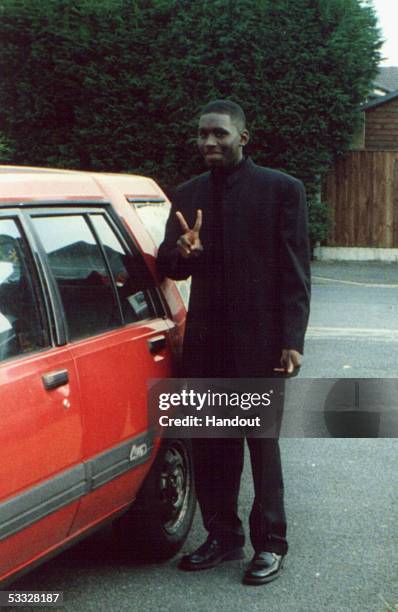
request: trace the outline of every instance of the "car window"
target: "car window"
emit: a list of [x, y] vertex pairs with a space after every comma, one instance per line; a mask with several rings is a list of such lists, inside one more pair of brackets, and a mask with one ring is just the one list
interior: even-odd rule
[[38, 297], [35, 291], [28, 263], [30, 261], [28, 252], [17, 223], [11, 219], [0, 219], [0, 361], [5, 359], [37, 350], [47, 345], [47, 336], [38, 302]]
[[134, 207], [138, 215], [146, 228], [152, 237], [157, 247], [159, 247], [164, 238], [165, 227], [170, 213], [171, 206], [169, 202], [165, 201], [154, 203], [146, 202], [135, 203]]
[[32, 221], [47, 254], [50, 267], [58, 287], [66, 317], [69, 339], [74, 340], [106, 331], [121, 325], [120, 310], [106, 263], [100, 248], [84, 216], [80, 215], [46, 216], [32, 217]]
[[[135, 202], [136, 198], [128, 198], [128, 201], [133, 204], [137, 213], [145, 227], [150, 234], [156, 246], [159, 247], [163, 240], [165, 235], [165, 228], [170, 212], [171, 207], [170, 203], [166, 201], [160, 202]], [[174, 281], [179, 290], [186, 309], [188, 309], [191, 285], [191, 278], [177, 281]]]
[[146, 319], [154, 315], [153, 314], [148, 288], [150, 278], [144, 263], [138, 253], [134, 255], [128, 253], [103, 215], [91, 215], [90, 217], [97, 233], [104, 247], [110, 266], [117, 289], [122, 308], [124, 319], [126, 323], [134, 322]]

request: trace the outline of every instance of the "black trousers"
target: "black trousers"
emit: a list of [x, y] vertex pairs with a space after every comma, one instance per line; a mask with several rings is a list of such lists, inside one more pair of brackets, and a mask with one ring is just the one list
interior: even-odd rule
[[[284, 489], [279, 442], [278, 438], [283, 414], [283, 395], [282, 393], [273, 413], [273, 418], [276, 425], [274, 437], [208, 438], [193, 438], [195, 486], [205, 528], [211, 535], [240, 545], [244, 545], [245, 537], [242, 522], [238, 514], [238, 499], [244, 459], [244, 442], [246, 438], [249, 447], [254, 488], [254, 498], [249, 520], [251, 542], [255, 551], [268, 551], [286, 555], [288, 548], [286, 537], [287, 526], [284, 505]], [[208, 352], [203, 352], [202, 360], [197, 359], [191, 368], [187, 368], [187, 375], [191, 377], [213, 378], [239, 378], [238, 371], [234, 358], [234, 353], [227, 327], [224, 334], [220, 332], [220, 323], [218, 329], [208, 334], [207, 340]], [[264, 378], [272, 378], [273, 368], [277, 363], [276, 359], [263, 364]], [[279, 380], [279, 389], [283, 389], [283, 381]]]
[[[244, 453], [244, 438], [198, 438], [192, 440], [194, 452], [195, 480], [198, 499], [201, 510], [204, 526], [211, 535], [225, 541], [243, 545], [245, 540], [244, 531], [238, 513], [238, 500]], [[254, 489], [254, 500], [249, 518], [251, 542], [255, 551], [268, 551], [285, 554], [288, 548], [286, 537], [286, 520], [284, 506], [284, 491], [279, 444], [276, 438], [246, 438], [250, 452]]]

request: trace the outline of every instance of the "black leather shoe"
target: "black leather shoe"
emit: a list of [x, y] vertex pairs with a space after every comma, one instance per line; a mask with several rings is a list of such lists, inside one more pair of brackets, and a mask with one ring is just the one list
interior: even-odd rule
[[180, 561], [178, 567], [183, 570], [188, 571], [202, 570], [217, 566], [219, 563], [226, 561], [240, 559], [244, 558], [244, 554], [243, 547], [224, 543], [221, 542], [215, 538], [209, 537], [206, 542], [191, 554], [183, 556]]
[[263, 584], [271, 581], [277, 578], [281, 572], [283, 565], [284, 557], [285, 556], [270, 552], [264, 551], [255, 554], [248, 567], [244, 575], [243, 582], [244, 584], [257, 585]]

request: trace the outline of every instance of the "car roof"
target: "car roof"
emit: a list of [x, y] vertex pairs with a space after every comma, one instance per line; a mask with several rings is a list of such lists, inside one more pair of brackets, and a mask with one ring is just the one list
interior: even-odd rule
[[165, 196], [159, 186], [150, 178], [137, 175], [82, 171], [22, 166], [12, 166], [0, 165], [0, 204], [21, 201], [75, 201], [79, 200], [90, 201], [109, 201], [111, 192], [115, 190], [120, 195], [124, 195], [128, 201], [159, 199], [164, 200]]

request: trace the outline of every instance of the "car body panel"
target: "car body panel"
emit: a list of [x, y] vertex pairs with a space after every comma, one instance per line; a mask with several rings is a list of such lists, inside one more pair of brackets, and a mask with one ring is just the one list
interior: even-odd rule
[[[160, 283], [155, 264], [156, 246], [128, 198], [166, 198], [154, 181], [143, 177], [34, 168], [0, 166], [0, 215], [15, 215], [16, 210], [25, 211], [42, 210], [48, 212], [63, 207], [68, 210], [104, 206], [109, 215], [109, 202], [120, 226], [141, 254], [157, 288], [159, 303], [163, 305], [163, 314], [64, 344], [67, 328], [61, 321], [54, 327], [52, 347], [0, 361], [0, 413], [2, 424], [0, 431], [0, 583], [8, 582], [11, 576], [30, 566], [130, 505], [137, 493], [155, 458], [160, 442], [149, 429], [146, 405], [147, 379], [171, 377], [181, 350], [185, 318], [185, 308], [175, 284], [167, 280]], [[49, 390], [45, 388], [42, 376], [67, 371], [68, 381]], [[62, 307], [53, 296], [47, 303], [55, 319], [62, 317]], [[166, 345], [152, 351], [148, 341], [161, 337]], [[33, 233], [28, 239], [34, 251], [37, 238]], [[35, 266], [46, 255], [35, 254]], [[49, 285], [45, 288], [51, 297], [55, 290]]]
[[[80, 343], [72, 343], [71, 348], [79, 374], [84, 436], [83, 451], [84, 460], [105, 451], [115, 449], [121, 442], [132, 439], [140, 433], [148, 429], [146, 405], [147, 379], [169, 377], [173, 374], [170, 353], [166, 347], [155, 354], [150, 353], [148, 342], [151, 338], [163, 336], [167, 339], [170, 327], [165, 320], [157, 319], [142, 325], [127, 326], [121, 330], [90, 339]], [[87, 513], [91, 514], [93, 521], [124, 503], [131, 501], [131, 487], [124, 487], [124, 495], [110, 493], [115, 485], [112, 481], [103, 488], [109, 489], [109, 494], [104, 491], [101, 504], [97, 503], [98, 494], [83, 500], [74, 524], [74, 529], [80, 529], [82, 523], [79, 518], [80, 511], [85, 516], [81, 519], [85, 522]], [[107, 469], [111, 471], [112, 461], [111, 457]], [[122, 460], [115, 454], [114, 463]], [[129, 454], [132, 442], [127, 450]], [[150, 444], [146, 443], [149, 451]]]
[[[83, 438], [78, 381], [73, 358], [68, 348], [63, 348], [37, 353], [26, 358], [12, 360], [8, 364], [6, 376], [2, 374], [5, 368], [0, 367], [0, 417], [2, 425], [0, 435], [0, 551], [4, 545], [4, 539], [23, 526], [27, 527], [23, 546], [18, 557], [19, 562], [30, 558], [44, 548], [51, 547], [56, 541], [66, 537], [77, 509], [77, 503], [69, 502], [67, 509], [63, 508], [57, 521], [53, 517], [44, 521], [47, 526], [43, 528], [41, 538], [37, 538], [35, 529], [29, 529], [30, 525], [51, 511], [51, 498], [55, 495], [67, 495], [69, 500], [73, 500], [75, 482], [69, 481], [55, 490], [47, 490], [45, 495], [34, 496], [34, 490], [44, 481], [54, 480], [62, 472], [79, 464], [82, 458]], [[42, 378], [46, 373], [67, 369], [69, 376], [69, 383], [50, 391], [44, 388]], [[6, 554], [2, 551], [0, 555], [0, 576], [9, 567], [14, 555]], [[26, 500], [27, 491], [33, 494]]]

